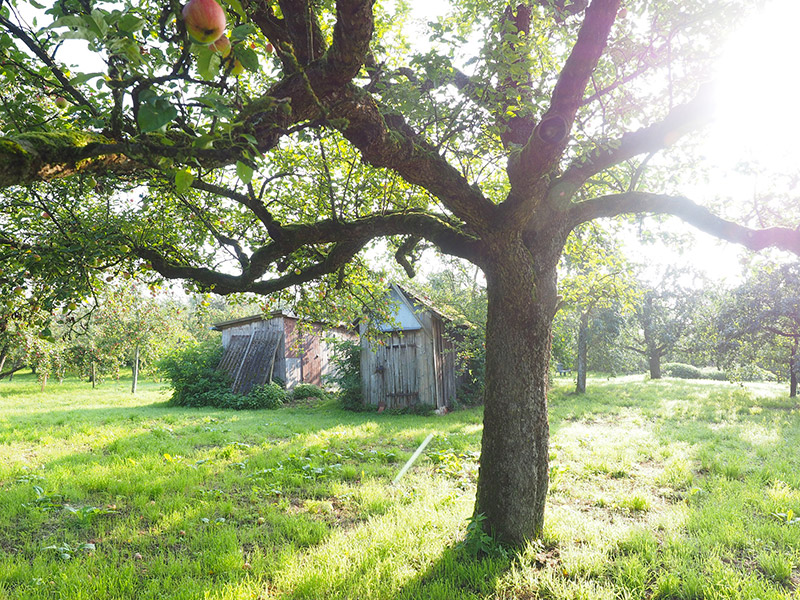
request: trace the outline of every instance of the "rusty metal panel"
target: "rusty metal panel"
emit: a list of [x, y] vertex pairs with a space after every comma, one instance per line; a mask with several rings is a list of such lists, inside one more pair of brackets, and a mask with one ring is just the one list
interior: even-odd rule
[[242, 361], [233, 386], [233, 392], [246, 395], [253, 387], [267, 383], [271, 378], [276, 354], [281, 336], [281, 332], [260, 330], [254, 332], [246, 355]]
[[235, 380], [239, 366], [246, 354], [251, 337], [251, 335], [233, 335], [230, 338], [219, 364], [217, 368], [228, 373], [232, 381]]

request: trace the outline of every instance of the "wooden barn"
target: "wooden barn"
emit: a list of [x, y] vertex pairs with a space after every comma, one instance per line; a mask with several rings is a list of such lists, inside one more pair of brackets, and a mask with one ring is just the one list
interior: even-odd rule
[[296, 317], [280, 312], [267, 315], [257, 315], [214, 324], [213, 329], [222, 332], [223, 355], [219, 367], [229, 373], [233, 381], [232, 391], [245, 395], [255, 386], [278, 380], [285, 383], [287, 390], [300, 383], [322, 385], [324, 376], [332, 371], [331, 350], [326, 340], [332, 337], [357, 341], [357, 334], [342, 328], [328, 328], [319, 323], [303, 323]]
[[[377, 327], [386, 334], [381, 340], [371, 341], [363, 334], [361, 338], [361, 358], [362, 390], [365, 403], [389, 409], [405, 408], [418, 404], [429, 405], [438, 409], [451, 405], [456, 396], [457, 386], [453, 345], [445, 332], [445, 324], [448, 319], [422, 299], [392, 283], [388, 292], [396, 308], [393, 324], [381, 324]], [[366, 325], [361, 325], [361, 333], [365, 333]]]

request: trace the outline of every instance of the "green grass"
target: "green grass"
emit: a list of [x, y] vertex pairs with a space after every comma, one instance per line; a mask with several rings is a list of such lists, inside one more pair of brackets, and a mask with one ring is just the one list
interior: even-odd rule
[[[780, 386], [674, 380], [646, 381], [641, 377], [612, 380], [590, 379], [586, 396], [571, 395], [568, 382], [556, 381], [551, 398], [551, 483], [544, 538], [519, 553], [477, 560], [461, 545], [473, 505], [481, 429], [479, 408], [438, 417], [353, 414], [325, 401], [271, 411], [177, 409], [166, 405], [167, 391], [148, 383], [131, 397], [128, 381], [107, 383], [95, 390], [77, 381], [49, 385], [42, 394], [30, 375], [0, 382], [0, 599], [401, 599], [789, 599], [800, 597], [800, 508], [800, 411]], [[396, 487], [390, 482], [427, 433], [437, 434], [424, 456]]]

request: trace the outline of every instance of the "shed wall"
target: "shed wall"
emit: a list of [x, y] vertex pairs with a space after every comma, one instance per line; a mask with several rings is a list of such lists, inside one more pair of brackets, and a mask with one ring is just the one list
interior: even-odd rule
[[324, 337], [328, 336], [356, 341], [356, 335], [341, 328], [326, 330], [320, 325], [301, 326], [297, 318], [282, 315], [272, 318], [233, 325], [222, 330], [222, 344], [226, 350], [234, 339], [249, 338], [255, 331], [262, 335], [273, 331], [280, 336], [272, 376], [285, 382], [287, 388], [291, 388], [300, 383], [310, 383], [321, 386], [325, 376], [332, 373], [334, 367], [331, 361], [331, 346], [324, 341]]

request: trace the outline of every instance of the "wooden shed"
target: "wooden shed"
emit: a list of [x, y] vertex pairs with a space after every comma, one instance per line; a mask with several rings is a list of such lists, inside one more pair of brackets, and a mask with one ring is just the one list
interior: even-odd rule
[[302, 323], [297, 317], [281, 312], [276, 312], [266, 315], [256, 315], [215, 324], [212, 328], [222, 332], [223, 355], [219, 367], [229, 373], [233, 381], [232, 391], [245, 395], [255, 386], [278, 380], [285, 383], [287, 389], [301, 383], [322, 385], [324, 377], [332, 371], [330, 338], [357, 340], [356, 334], [343, 328], [327, 327], [320, 323]]
[[393, 283], [387, 291], [396, 307], [394, 318], [395, 323], [378, 325], [379, 329], [386, 334], [380, 339], [371, 341], [364, 335], [367, 325], [361, 325], [361, 367], [364, 403], [387, 408], [406, 408], [417, 404], [428, 405], [438, 409], [450, 405], [457, 391], [453, 345], [445, 330], [446, 317], [421, 298]]

